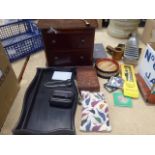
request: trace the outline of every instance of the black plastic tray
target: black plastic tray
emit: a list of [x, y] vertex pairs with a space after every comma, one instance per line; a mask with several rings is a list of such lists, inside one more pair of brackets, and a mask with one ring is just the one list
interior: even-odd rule
[[[37, 72], [26, 93], [24, 98], [24, 102], [20, 119], [19, 120], [18, 124], [14, 130], [13, 129], [13, 134], [66, 134], [75, 134], [74, 117], [77, 104], [78, 100], [78, 95], [76, 87], [74, 82], [75, 74], [75, 69], [73, 68], [61, 68], [54, 67], [50, 68], [44, 69], [39, 68], [38, 67]], [[55, 71], [71, 71], [73, 74], [72, 79], [72, 86], [64, 89], [69, 89], [74, 92], [75, 96], [73, 102], [71, 106], [67, 108], [53, 107], [49, 104], [49, 98], [51, 94], [52, 89], [50, 88], [46, 88], [43, 83], [50, 81], [53, 73]]]

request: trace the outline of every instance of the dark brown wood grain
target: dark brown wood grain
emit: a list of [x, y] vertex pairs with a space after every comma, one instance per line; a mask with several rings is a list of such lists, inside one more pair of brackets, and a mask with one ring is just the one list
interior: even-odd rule
[[93, 58], [94, 40], [96, 23], [96, 20], [87, 20], [90, 24], [88, 27], [83, 20], [41, 20], [38, 25], [41, 29], [45, 47], [45, 50], [47, 61], [48, 66], [71, 66], [88, 65], [92, 65], [93, 63]]
[[[83, 28], [88, 27], [83, 19], [41, 19], [43, 20], [39, 20], [38, 24], [39, 28], [43, 29], [48, 28], [50, 27], [48, 26], [52, 26], [53, 28], [60, 29], [71, 29], [75, 28], [75, 29], [79, 28]], [[95, 19], [86, 19], [86, 20], [90, 25], [88, 26], [96, 28], [98, 25], [97, 20]]]

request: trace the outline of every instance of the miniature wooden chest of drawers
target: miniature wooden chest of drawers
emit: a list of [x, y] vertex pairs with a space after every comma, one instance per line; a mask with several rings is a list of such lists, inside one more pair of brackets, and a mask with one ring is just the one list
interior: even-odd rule
[[47, 61], [48, 66], [69, 66], [88, 65], [92, 65], [93, 61], [93, 52], [94, 44], [95, 28], [97, 27], [97, 23], [96, 20], [44, 20], [40, 20], [38, 24], [39, 28], [41, 29], [44, 42]]

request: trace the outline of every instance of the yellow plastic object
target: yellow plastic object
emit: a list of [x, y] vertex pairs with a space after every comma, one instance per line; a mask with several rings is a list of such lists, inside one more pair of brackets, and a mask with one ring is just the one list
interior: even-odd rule
[[139, 96], [139, 92], [136, 80], [135, 73], [133, 66], [131, 65], [122, 64], [121, 67], [122, 77], [124, 80], [123, 90], [124, 96], [128, 96], [134, 98], [138, 98]]

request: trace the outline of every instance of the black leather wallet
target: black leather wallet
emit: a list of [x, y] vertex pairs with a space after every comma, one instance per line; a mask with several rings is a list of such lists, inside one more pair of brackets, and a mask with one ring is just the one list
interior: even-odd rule
[[53, 90], [52, 94], [49, 100], [49, 102], [51, 106], [66, 108], [70, 107], [72, 104], [74, 95], [72, 91], [66, 90]]

